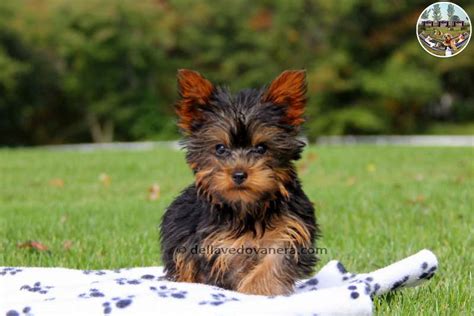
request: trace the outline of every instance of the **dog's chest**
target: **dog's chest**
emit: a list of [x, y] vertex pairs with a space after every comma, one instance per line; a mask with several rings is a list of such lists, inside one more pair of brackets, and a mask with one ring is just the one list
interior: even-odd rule
[[309, 231], [301, 220], [295, 217], [289, 216], [282, 216], [275, 220], [263, 230], [258, 226], [255, 227], [255, 232], [247, 232], [239, 234], [228, 230], [221, 230], [210, 234], [203, 242], [203, 246], [207, 249], [206, 258], [211, 263], [211, 275], [215, 274], [218, 277], [232, 276], [232, 279], [237, 280], [255, 267], [265, 258], [271, 257], [274, 260], [282, 260], [286, 256], [296, 256], [299, 248], [310, 245], [311, 241]]

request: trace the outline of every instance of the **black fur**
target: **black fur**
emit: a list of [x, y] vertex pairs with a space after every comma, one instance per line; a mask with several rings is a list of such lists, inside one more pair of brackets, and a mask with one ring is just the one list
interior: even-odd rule
[[[194, 185], [191, 185], [170, 205], [165, 214], [161, 226], [161, 236], [162, 258], [165, 265], [165, 272], [172, 281], [176, 272], [176, 268], [173, 257], [178, 248], [189, 250], [197, 245], [211, 233], [224, 227], [230, 230], [234, 229], [234, 211], [226, 205], [217, 207], [208, 203], [205, 199], [198, 196]], [[318, 236], [319, 231], [315, 221], [314, 210], [312, 204], [301, 189], [299, 182], [295, 179], [290, 201], [275, 200], [266, 220], [267, 221], [273, 216], [286, 212], [290, 212], [301, 218], [310, 229], [312, 241]], [[297, 265], [288, 255], [289, 267], [295, 268], [296, 278], [302, 278], [310, 276], [317, 261], [315, 254], [300, 255], [300, 259]], [[209, 276], [211, 265], [201, 256], [187, 252], [188, 260], [198, 259], [200, 269], [205, 276]], [[217, 283], [210, 277], [202, 280], [202, 283], [211, 284], [228, 289], [235, 289], [235, 281], [229, 278]], [[250, 216], [245, 222], [244, 227], [239, 228], [243, 231], [254, 229], [254, 221]]]

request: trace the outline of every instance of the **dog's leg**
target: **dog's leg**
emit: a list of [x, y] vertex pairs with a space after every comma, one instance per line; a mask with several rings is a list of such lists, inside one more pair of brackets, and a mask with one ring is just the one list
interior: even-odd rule
[[295, 271], [290, 270], [296, 268], [285, 261], [285, 256], [276, 254], [267, 254], [249, 273], [242, 278], [237, 287], [237, 291], [248, 294], [265, 295], [284, 295], [292, 293], [294, 284], [296, 280]]
[[[254, 267], [242, 278], [237, 287], [238, 291], [251, 294], [270, 295], [281, 295], [290, 294], [293, 290], [294, 285], [299, 276], [304, 275], [308, 275], [316, 259], [314, 254], [301, 254], [299, 250], [302, 248], [307, 248], [311, 247], [312, 243], [311, 235], [308, 228], [296, 216], [285, 215], [276, 220], [272, 224], [272, 229], [266, 232], [264, 236], [258, 241], [258, 246], [269, 251], [277, 251], [272, 253], [268, 253], [262, 257]], [[283, 250], [283, 252], [277, 252]]]

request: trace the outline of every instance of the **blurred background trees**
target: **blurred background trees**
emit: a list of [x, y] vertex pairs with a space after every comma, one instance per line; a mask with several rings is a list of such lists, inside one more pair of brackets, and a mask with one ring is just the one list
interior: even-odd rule
[[[115, 0], [19, 0], [0, 2], [0, 145], [24, 145], [116, 140], [177, 139], [173, 106], [177, 96], [175, 77], [177, 68], [190, 68], [198, 70], [214, 82], [227, 84], [234, 90], [266, 84], [284, 69], [307, 68], [309, 98], [307, 134], [311, 139], [324, 134], [392, 134], [427, 133], [470, 134], [474, 132], [474, 43], [470, 44], [461, 54], [449, 59], [434, 58], [420, 47], [415, 34], [416, 21], [429, 1], [379, 1], [357, 0], [334, 1], [286, 0], [267, 1]], [[474, 13], [474, 2], [458, 2], [472, 17]]]

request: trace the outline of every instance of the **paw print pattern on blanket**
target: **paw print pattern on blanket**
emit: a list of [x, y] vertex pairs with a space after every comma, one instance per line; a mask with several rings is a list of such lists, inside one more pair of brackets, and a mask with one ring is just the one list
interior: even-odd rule
[[421, 266], [421, 268], [423, 272], [419, 277], [419, 279], [424, 279], [428, 280], [432, 278], [433, 277], [436, 270], [437, 270], [437, 266], [435, 265], [429, 268], [428, 269], [428, 264], [427, 262], [423, 262]]
[[0, 276], [10, 275], [14, 275], [20, 272], [22, 272], [22, 269], [11, 267], [4, 267], [0, 269]]
[[237, 302], [235, 301], [239, 301], [239, 299], [235, 297], [227, 297], [226, 294], [222, 293], [210, 293], [211, 299], [209, 300], [202, 301], [197, 304], [201, 305], [205, 305], [218, 306], [230, 301]]
[[157, 293], [156, 294], [160, 297], [165, 298], [171, 297], [170, 298], [182, 299], [186, 298], [187, 292], [188, 291], [179, 290], [175, 287], [168, 288], [166, 285], [161, 285], [157, 287], [154, 286], [150, 286], [150, 290]]
[[132, 285], [137, 285], [141, 283], [141, 281], [137, 279], [136, 279], [119, 278], [115, 279], [116, 283], [120, 285], [127, 285], [125, 284]]
[[312, 291], [316, 290], [319, 288], [317, 286], [319, 282], [317, 278], [315, 277], [312, 278], [307, 280], [300, 284], [296, 286], [297, 290], [301, 290]]
[[24, 315], [29, 316], [34, 314], [30, 313], [32, 312], [31, 307], [27, 306], [26, 306], [19, 312], [15, 310], [11, 310], [6, 313], [6, 316], [17, 316]]
[[82, 273], [86, 275], [95, 275], [99, 276], [104, 275], [108, 272], [101, 270], [82, 270]]
[[124, 309], [131, 305], [133, 301], [133, 295], [131, 295], [125, 298], [115, 297], [113, 297], [110, 301], [106, 301], [102, 303], [103, 313], [104, 315], [110, 314], [113, 312], [114, 308], [120, 309]]
[[44, 268], [0, 267], [0, 316], [47, 315], [146, 315], [156, 313], [162, 315], [198, 315], [255, 314], [315, 315], [348, 314], [370, 315], [373, 310], [372, 297], [411, 286], [415, 286], [432, 278], [439, 267], [433, 252], [423, 250], [418, 253], [386, 267], [369, 273], [356, 274], [349, 272], [343, 264], [335, 260], [328, 262], [315, 276], [297, 283], [293, 295], [270, 297], [266, 296], [248, 295], [202, 284], [182, 283], [166, 281], [161, 267], [131, 268], [112, 270], [76, 270], [60, 268]]
[[82, 298], [86, 299], [91, 298], [103, 297], [105, 296], [102, 292], [95, 288], [91, 288], [88, 293], [80, 293], [78, 296], [78, 298]]
[[48, 293], [50, 289], [54, 288], [54, 286], [47, 285], [47, 286], [44, 285], [42, 286], [40, 281], [38, 281], [31, 285], [26, 284], [20, 287], [20, 290], [26, 290], [30, 292], [35, 292], [41, 294], [46, 294]]

